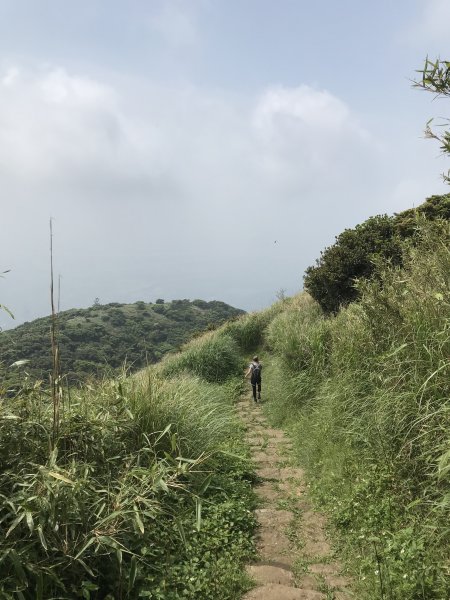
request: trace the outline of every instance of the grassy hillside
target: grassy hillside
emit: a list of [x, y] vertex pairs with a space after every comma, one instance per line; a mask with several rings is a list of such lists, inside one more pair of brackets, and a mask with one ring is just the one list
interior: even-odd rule
[[[177, 348], [194, 334], [216, 326], [244, 312], [219, 301], [206, 302], [201, 300], [176, 300], [169, 303], [146, 304], [147, 303], [95, 305], [87, 309], [73, 309], [60, 313], [58, 321], [62, 372], [72, 381], [81, 381], [92, 375], [106, 373], [123, 365], [125, 361], [134, 370], [155, 362], [168, 352]], [[28, 360], [26, 370], [34, 377], [47, 380], [51, 369], [50, 328], [50, 316], [22, 325], [12, 330], [0, 333], [0, 355], [3, 366], [3, 374], [10, 381], [16, 376], [10, 365], [20, 360]]]
[[450, 232], [448, 223], [421, 223], [419, 242], [403, 245], [402, 267], [395, 267], [383, 261], [376, 262], [375, 278], [359, 282], [359, 300], [340, 310], [336, 316], [326, 314], [307, 293], [285, 301], [284, 310], [272, 320], [266, 338], [265, 396], [269, 401], [266, 408], [275, 424], [283, 425], [291, 431], [299, 463], [307, 469], [311, 488], [319, 504], [326, 508], [341, 537], [342, 546], [360, 587], [358, 598], [397, 600], [444, 600], [450, 596]]
[[181, 351], [136, 374], [65, 390], [57, 408], [42, 386], [37, 385], [11, 399], [0, 395], [0, 518], [4, 534], [0, 560], [0, 598], [29, 600], [64, 599], [116, 600], [146, 598], [154, 600], [238, 600], [249, 586], [242, 565], [253, 556], [254, 506], [251, 483], [254, 477], [241, 427], [235, 416], [232, 404], [242, 391], [243, 354], [251, 344], [261, 341], [266, 328], [279, 310], [277, 306], [256, 315], [245, 315], [188, 343]]

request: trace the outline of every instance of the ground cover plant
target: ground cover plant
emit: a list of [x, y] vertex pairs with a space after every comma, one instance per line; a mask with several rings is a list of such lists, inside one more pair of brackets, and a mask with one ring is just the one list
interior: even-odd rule
[[360, 300], [343, 309], [335, 316], [326, 316], [310, 297], [303, 295], [285, 304], [285, 309], [268, 327], [267, 344], [275, 356], [265, 378], [271, 419], [291, 429], [299, 461], [307, 467], [313, 492], [318, 502], [327, 508], [333, 523], [342, 534], [341, 539], [361, 586], [360, 597], [411, 600], [442, 600], [450, 596], [450, 501], [449, 459], [450, 426], [450, 235], [447, 222], [421, 223], [418, 243], [402, 244], [402, 268], [377, 261], [375, 279], [359, 282]]

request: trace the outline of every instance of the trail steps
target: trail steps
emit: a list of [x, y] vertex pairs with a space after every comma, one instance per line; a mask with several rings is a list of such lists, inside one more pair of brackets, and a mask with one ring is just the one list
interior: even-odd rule
[[348, 600], [355, 598], [349, 590], [350, 580], [341, 574], [342, 566], [333, 559], [333, 554], [325, 533], [325, 518], [314, 510], [305, 493], [306, 484], [302, 469], [291, 466], [289, 459], [291, 444], [282, 431], [268, 427], [260, 405], [241, 397], [235, 409], [247, 427], [247, 437], [260, 481], [255, 490], [261, 501], [261, 506], [255, 512], [259, 525], [257, 537], [258, 560], [247, 566], [247, 573], [256, 582], [256, 586], [244, 596], [243, 600]]

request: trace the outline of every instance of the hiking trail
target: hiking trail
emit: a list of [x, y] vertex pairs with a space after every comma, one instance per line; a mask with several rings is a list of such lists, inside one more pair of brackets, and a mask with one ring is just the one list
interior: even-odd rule
[[247, 430], [246, 437], [250, 446], [257, 474], [261, 481], [257, 484], [255, 491], [261, 502], [255, 514], [259, 524], [256, 543], [258, 554], [257, 560], [246, 567], [247, 573], [258, 585], [244, 596], [242, 600], [349, 600], [355, 596], [349, 590], [350, 580], [341, 574], [342, 566], [334, 559], [332, 550], [325, 533], [326, 517], [314, 511], [305, 491], [306, 485], [303, 469], [290, 465], [291, 444], [283, 431], [269, 427], [260, 406], [247, 397], [241, 397], [236, 406], [238, 414], [245, 424]]

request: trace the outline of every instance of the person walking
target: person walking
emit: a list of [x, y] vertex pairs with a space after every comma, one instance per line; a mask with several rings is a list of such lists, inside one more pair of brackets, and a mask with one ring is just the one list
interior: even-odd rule
[[251, 362], [245, 375], [246, 378], [250, 376], [250, 380], [252, 387], [253, 398], [255, 403], [257, 402], [257, 399], [261, 400], [261, 381], [262, 365], [259, 360], [258, 356], [254, 356]]

